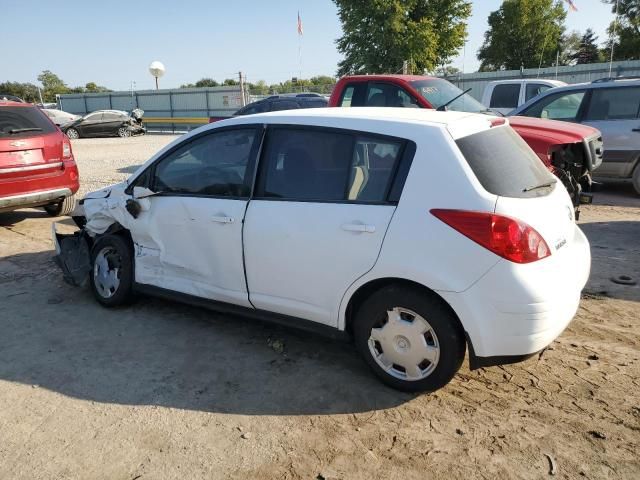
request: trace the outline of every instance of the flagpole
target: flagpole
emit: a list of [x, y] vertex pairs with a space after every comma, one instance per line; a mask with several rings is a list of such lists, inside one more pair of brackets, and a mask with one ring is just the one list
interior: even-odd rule
[[613, 32], [611, 38], [611, 53], [610, 57], [609, 74], [609, 78], [611, 78], [612, 72], [612, 66], [614, 51], [615, 38], [617, 22], [618, 14], [618, 8], [619, 0], [616, 0], [616, 5], [614, 23]]

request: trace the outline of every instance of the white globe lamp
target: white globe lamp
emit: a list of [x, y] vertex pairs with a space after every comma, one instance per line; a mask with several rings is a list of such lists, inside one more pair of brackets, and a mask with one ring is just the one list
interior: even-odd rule
[[149, 66], [149, 71], [151, 74], [155, 79], [156, 86], [156, 90], [158, 90], [158, 79], [163, 76], [166, 70], [164, 65], [159, 61], [153, 61]]

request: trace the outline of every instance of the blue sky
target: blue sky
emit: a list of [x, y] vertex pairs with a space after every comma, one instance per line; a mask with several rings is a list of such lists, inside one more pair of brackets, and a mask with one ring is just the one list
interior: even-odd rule
[[[137, 89], [153, 88], [153, 79], [146, 69], [152, 60], [161, 60], [168, 70], [160, 82], [161, 87], [175, 87], [207, 76], [220, 80], [234, 76], [241, 69], [252, 82], [262, 79], [271, 83], [299, 75], [299, 41], [296, 29], [296, 14], [300, 11], [304, 28], [302, 43], [302, 77], [335, 73], [340, 56], [333, 41], [342, 34], [336, 8], [331, 0], [224, 1], [206, 0], [172, 1], [130, 0], [126, 2], [112, 2], [81, 0], [2, 0], [3, 15], [0, 42], [3, 47], [0, 80], [34, 81], [43, 69], [51, 70], [72, 86], [83, 85], [90, 81], [116, 89], [130, 89], [130, 81], [135, 81]], [[608, 6], [597, 0], [574, 0], [580, 11], [568, 13], [567, 26], [569, 30], [593, 28], [604, 42], [607, 26], [613, 17]], [[499, 7], [501, 0], [474, 0], [464, 61], [465, 71], [472, 71], [479, 67], [475, 55], [483, 40], [488, 14]], [[452, 64], [462, 69], [463, 50]]]

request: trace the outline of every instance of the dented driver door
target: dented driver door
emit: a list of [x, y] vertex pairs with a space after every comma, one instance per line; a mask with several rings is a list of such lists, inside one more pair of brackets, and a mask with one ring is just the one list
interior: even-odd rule
[[169, 152], [152, 165], [150, 171], [141, 176], [153, 192], [131, 229], [135, 247], [135, 274], [137, 282], [196, 296], [250, 307], [244, 271], [242, 247], [242, 227], [249, 197], [261, 129], [250, 126], [239, 127], [219, 129], [188, 140]]

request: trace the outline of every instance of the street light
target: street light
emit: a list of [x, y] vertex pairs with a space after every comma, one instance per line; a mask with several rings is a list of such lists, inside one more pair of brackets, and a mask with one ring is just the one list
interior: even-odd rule
[[158, 78], [162, 77], [164, 75], [165, 71], [165, 66], [159, 61], [153, 61], [149, 66], [149, 71], [154, 78], [155, 76], [156, 90], [158, 90]]

